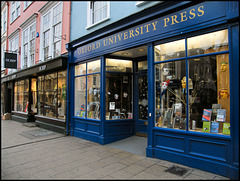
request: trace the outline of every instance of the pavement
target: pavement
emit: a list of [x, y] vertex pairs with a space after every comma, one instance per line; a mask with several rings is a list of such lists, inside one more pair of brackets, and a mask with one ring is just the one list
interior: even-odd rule
[[[103, 145], [75, 137], [65, 135], [40, 128], [33, 123], [22, 123], [11, 120], [1, 120], [1, 180], [58, 180], [229, 180], [228, 178], [193, 168], [160, 159], [150, 158], [145, 156], [142, 151], [138, 152], [133, 151], [134, 142], [141, 144], [140, 138], [136, 136], [131, 137], [111, 144]], [[175, 170], [175, 173], [168, 172], [168, 170]], [[182, 171], [180, 175], [177, 175], [179, 169]]]

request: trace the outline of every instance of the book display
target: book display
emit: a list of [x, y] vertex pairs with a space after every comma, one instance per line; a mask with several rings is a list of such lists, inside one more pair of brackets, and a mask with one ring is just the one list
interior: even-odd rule
[[202, 121], [211, 121], [211, 119], [212, 109], [204, 109], [203, 112]]
[[230, 135], [230, 123], [223, 123], [223, 134]]
[[219, 123], [217, 122], [211, 122], [211, 133], [218, 133], [219, 129]]
[[[132, 62], [127, 60], [110, 59], [106, 59], [106, 70], [111, 72], [106, 72], [106, 119], [108, 120], [127, 119], [131, 119], [133, 118], [132, 111], [132, 76], [128, 73], [132, 72]], [[139, 108], [144, 115], [140, 117], [143, 118], [148, 115], [147, 114], [147, 100], [141, 99], [141, 101], [139, 101]], [[147, 93], [146, 92], [147, 88], [147, 84], [142, 84], [140, 90], [142, 91], [140, 95], [141, 96], [142, 96]], [[139, 99], [141, 98], [140, 96]]]
[[203, 127], [202, 131], [205, 132], [209, 133], [210, 131], [210, 122], [205, 122], [207, 121], [203, 122]]
[[220, 122], [225, 122], [226, 120], [226, 109], [218, 109], [217, 111], [217, 115], [216, 120]]
[[[158, 127], [186, 130], [186, 124], [188, 121], [188, 130], [196, 132], [205, 132], [217, 134], [223, 134], [223, 123], [230, 121], [230, 112], [229, 93], [227, 87], [229, 86], [228, 81], [224, 81], [224, 84], [219, 85], [221, 80], [226, 80], [225, 76], [226, 72], [222, 72], [220, 68], [222, 62], [228, 62], [227, 57], [225, 56], [213, 56], [209, 57], [201, 58], [197, 61], [194, 59], [189, 59], [189, 70], [188, 81], [185, 74], [185, 69], [179, 69], [185, 67], [185, 63], [180, 61], [157, 64], [155, 67], [156, 71], [156, 113], [156, 121], [155, 126]], [[186, 107], [189, 106], [188, 112], [189, 116], [186, 116]], [[218, 88], [224, 86], [227, 88], [221, 89], [217, 90]], [[205, 51], [209, 53], [210, 49]], [[165, 44], [158, 46], [166, 46]], [[189, 86], [187, 88], [187, 81]], [[173, 109], [173, 112], [169, 112]]]

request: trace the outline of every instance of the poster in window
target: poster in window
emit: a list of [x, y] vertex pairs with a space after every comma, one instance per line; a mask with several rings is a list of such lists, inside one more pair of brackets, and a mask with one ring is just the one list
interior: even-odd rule
[[115, 110], [115, 102], [110, 102], [109, 105], [109, 110]]

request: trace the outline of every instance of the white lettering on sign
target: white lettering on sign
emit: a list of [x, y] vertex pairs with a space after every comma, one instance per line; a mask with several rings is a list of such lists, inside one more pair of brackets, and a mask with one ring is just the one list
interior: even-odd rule
[[39, 71], [45, 70], [47, 66], [45, 65], [39, 67]]
[[18, 60], [14, 59], [6, 59], [7, 62], [16, 62]]

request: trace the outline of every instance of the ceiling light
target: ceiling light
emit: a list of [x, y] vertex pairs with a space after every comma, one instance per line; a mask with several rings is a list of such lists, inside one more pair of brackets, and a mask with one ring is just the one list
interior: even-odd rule
[[122, 53], [122, 55], [128, 55], [128, 53]]
[[137, 51], [142, 52], [145, 50], [142, 48]]

